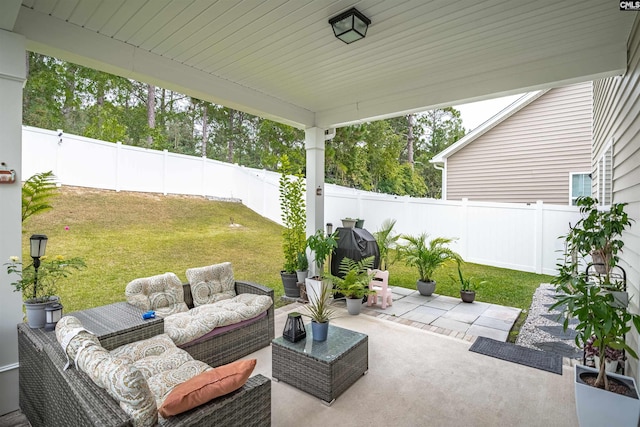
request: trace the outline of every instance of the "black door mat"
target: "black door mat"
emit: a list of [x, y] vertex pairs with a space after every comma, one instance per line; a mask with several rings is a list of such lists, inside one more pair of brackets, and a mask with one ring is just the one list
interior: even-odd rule
[[484, 337], [478, 337], [469, 350], [481, 354], [501, 359], [507, 361], [543, 370], [557, 374], [562, 375], [562, 356], [551, 353], [536, 350], [499, 341]]

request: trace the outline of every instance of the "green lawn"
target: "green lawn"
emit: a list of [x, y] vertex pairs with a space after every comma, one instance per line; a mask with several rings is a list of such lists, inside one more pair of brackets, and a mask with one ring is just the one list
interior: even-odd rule
[[[169, 196], [63, 187], [53, 203], [55, 209], [28, 219], [23, 226], [23, 257], [28, 258], [28, 239], [31, 234], [46, 234], [49, 238], [47, 252], [48, 256], [82, 257], [89, 268], [59, 282], [59, 293], [67, 312], [124, 300], [124, 290], [127, 283], [136, 278], [174, 271], [184, 282], [187, 268], [228, 261], [232, 262], [235, 278], [257, 282], [275, 289], [277, 301], [284, 294], [279, 274], [283, 261], [281, 247], [281, 227], [257, 214], [240, 204], [209, 201], [199, 197]], [[529, 308], [534, 290], [540, 283], [549, 281], [549, 277], [468, 263], [464, 270], [466, 275], [489, 282], [478, 290], [477, 300], [523, 308]], [[416, 272], [398, 262], [390, 267], [390, 281], [392, 285], [415, 289]], [[454, 264], [436, 273], [437, 293], [459, 297], [457, 284], [448, 275], [455, 273]]]

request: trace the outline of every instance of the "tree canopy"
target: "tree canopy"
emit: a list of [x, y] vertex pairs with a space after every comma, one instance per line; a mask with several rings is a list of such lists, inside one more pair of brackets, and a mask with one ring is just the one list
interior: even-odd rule
[[[293, 167], [305, 171], [304, 131], [292, 127], [154, 86], [91, 69], [35, 53], [29, 53], [29, 71], [23, 99], [23, 122], [27, 125], [49, 129], [62, 129], [66, 132], [103, 140], [203, 157], [275, 171], [282, 155], [287, 155]], [[441, 174], [429, 161], [434, 155], [465, 135], [459, 112], [451, 107], [396, 118], [339, 128], [334, 139], [326, 143], [326, 182], [366, 190], [401, 195], [439, 197], [441, 192]]]

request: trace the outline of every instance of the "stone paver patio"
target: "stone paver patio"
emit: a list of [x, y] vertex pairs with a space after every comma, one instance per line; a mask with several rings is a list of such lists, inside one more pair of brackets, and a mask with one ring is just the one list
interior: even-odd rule
[[521, 309], [476, 301], [470, 304], [464, 303], [458, 298], [434, 294], [430, 296], [423, 296], [414, 290], [392, 286], [393, 305], [383, 309], [378, 305], [369, 307], [363, 306], [363, 313], [395, 321], [405, 324], [471, 341], [474, 337], [482, 336], [502, 341], [506, 341], [513, 325], [520, 314]]

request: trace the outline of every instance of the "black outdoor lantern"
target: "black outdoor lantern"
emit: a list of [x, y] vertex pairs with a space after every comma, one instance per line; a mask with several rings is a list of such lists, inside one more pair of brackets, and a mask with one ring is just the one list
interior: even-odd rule
[[306, 337], [306, 333], [301, 314], [296, 312], [292, 312], [294, 313], [289, 313], [287, 318], [283, 332], [283, 338], [289, 341], [294, 343], [303, 339]]
[[46, 247], [48, 239], [46, 235], [33, 234], [30, 238], [30, 255], [33, 259], [34, 271], [35, 275], [34, 277], [33, 298], [36, 298], [37, 284], [38, 274], [38, 269], [40, 265], [40, 258], [45, 255]]
[[330, 19], [329, 23], [332, 27], [336, 37], [345, 43], [348, 44], [361, 39], [365, 37], [368, 27], [371, 23], [371, 21], [355, 8], [352, 8]]

